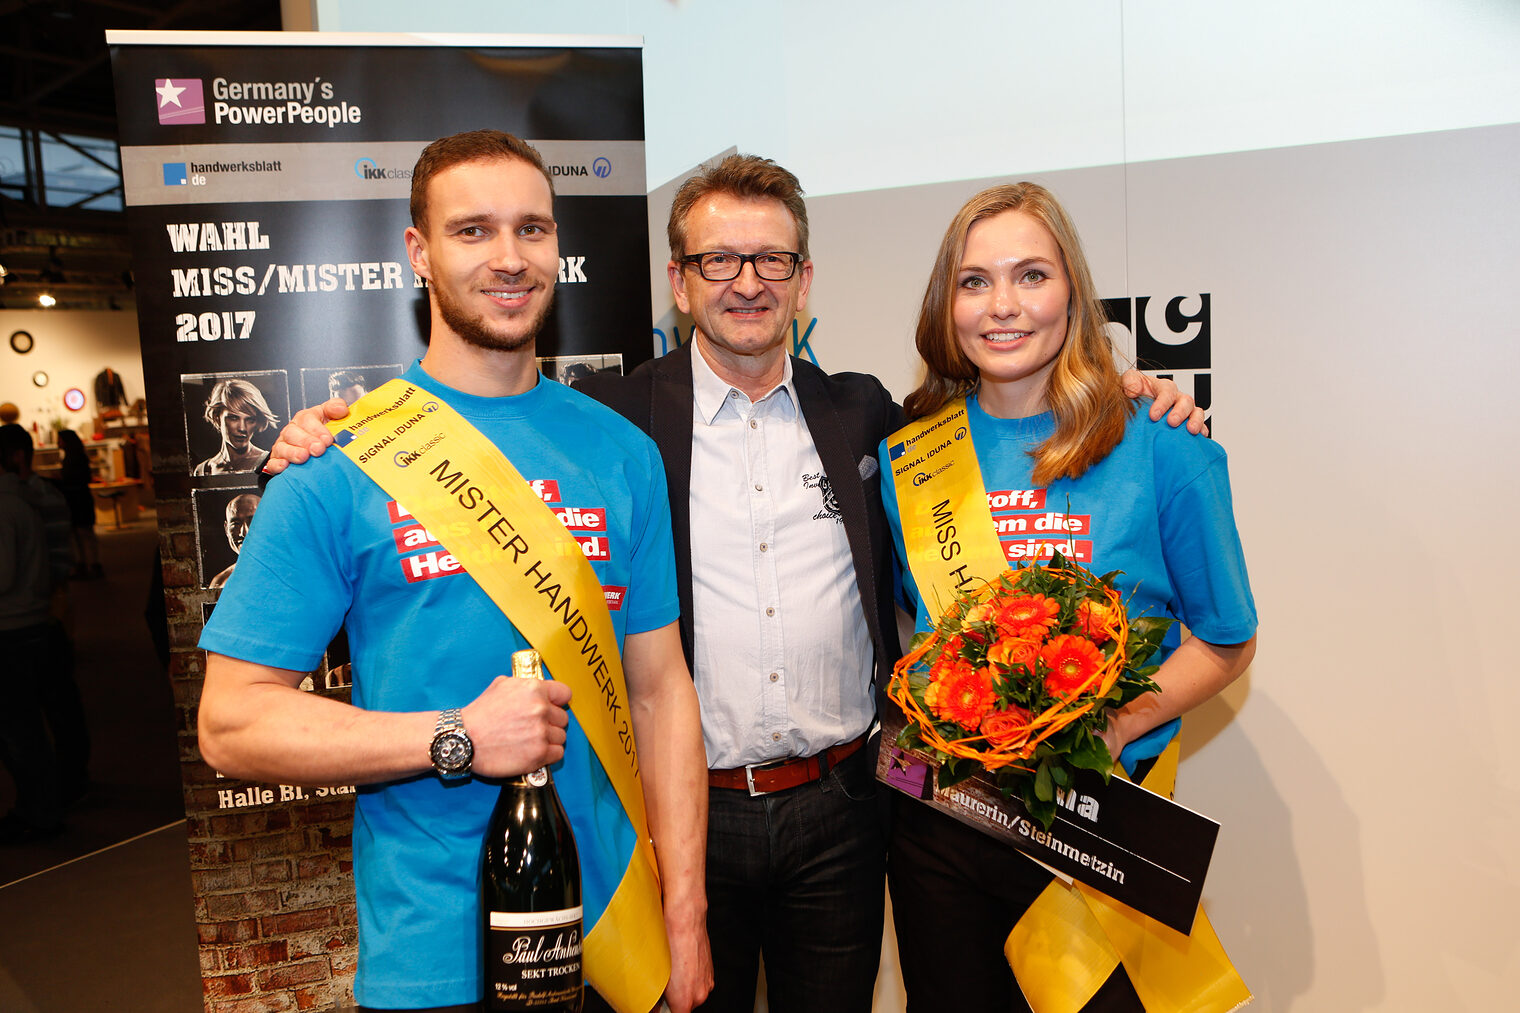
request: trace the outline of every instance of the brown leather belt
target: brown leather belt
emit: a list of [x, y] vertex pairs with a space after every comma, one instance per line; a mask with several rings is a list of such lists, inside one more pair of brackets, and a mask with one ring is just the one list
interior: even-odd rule
[[866, 732], [852, 741], [833, 746], [814, 756], [777, 760], [725, 770], [709, 770], [709, 784], [713, 787], [748, 791], [752, 797], [788, 789], [820, 779], [831, 769], [858, 751], [868, 738]]

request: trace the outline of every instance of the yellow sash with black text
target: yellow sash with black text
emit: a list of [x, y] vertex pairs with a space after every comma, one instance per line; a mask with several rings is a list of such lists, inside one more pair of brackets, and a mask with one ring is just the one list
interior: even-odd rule
[[[341, 450], [387, 494], [405, 507], [460, 564], [542, 657], [549, 674], [572, 689], [574, 714], [616, 793], [638, 840], [619, 884], [599, 920], [583, 936], [583, 964], [587, 981], [620, 1013], [646, 1013], [658, 1003], [669, 978], [670, 962], [655, 855], [650, 841], [622, 664], [602, 585], [576, 541], [491, 440], [436, 395], [397, 378], [355, 402], [347, 419], [328, 424]], [[545, 596], [542, 585], [550, 578], [560, 586], [557, 594]]]
[[[1015, 925], [1004, 951], [1020, 987], [1035, 1013], [1079, 1013], [1117, 969], [1122, 967], [1147, 1013], [1225, 1013], [1249, 1002], [1252, 995], [1233, 968], [1201, 907], [1188, 937], [1085, 885], [1055, 877]], [[892, 434], [886, 441], [908, 564], [926, 607], [936, 615], [951, 603], [956, 593], [997, 577], [1009, 566], [996, 530], [972, 441], [965, 400], [960, 399]], [[1172, 797], [1180, 742], [1175, 737], [1140, 784], [1149, 791]]]

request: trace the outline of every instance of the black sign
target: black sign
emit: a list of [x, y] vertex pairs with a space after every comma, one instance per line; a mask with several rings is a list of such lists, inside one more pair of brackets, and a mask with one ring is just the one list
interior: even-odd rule
[[893, 747], [905, 721], [896, 710], [884, 718], [877, 770], [878, 779], [960, 821], [1009, 844], [1062, 873], [1181, 932], [1190, 934], [1220, 825], [1117, 776], [1105, 784], [1097, 773], [1081, 771], [1071, 792], [1058, 793], [1057, 816], [1048, 831], [1029, 816], [1018, 797], [1005, 797], [990, 777], [980, 774], [942, 790], [935, 789], [937, 764], [925, 754]]

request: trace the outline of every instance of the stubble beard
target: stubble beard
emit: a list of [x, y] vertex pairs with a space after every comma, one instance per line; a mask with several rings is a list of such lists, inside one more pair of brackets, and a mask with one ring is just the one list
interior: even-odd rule
[[553, 303], [552, 290], [535, 316], [527, 321], [523, 332], [512, 335], [502, 335], [492, 330], [482, 314], [471, 314], [440, 287], [435, 286], [432, 290], [441, 317], [446, 325], [465, 342], [476, 347], [503, 352], [515, 352], [533, 344], [542, 328]]

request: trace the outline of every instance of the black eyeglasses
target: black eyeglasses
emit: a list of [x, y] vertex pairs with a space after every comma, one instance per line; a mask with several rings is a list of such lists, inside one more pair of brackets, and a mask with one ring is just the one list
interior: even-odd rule
[[684, 265], [695, 265], [705, 280], [716, 282], [732, 280], [738, 277], [746, 263], [752, 264], [756, 274], [760, 279], [768, 281], [784, 281], [792, 278], [802, 258], [799, 253], [784, 251], [767, 251], [754, 254], [742, 254], [726, 252], [708, 252], [688, 255], [680, 258], [679, 262]]

